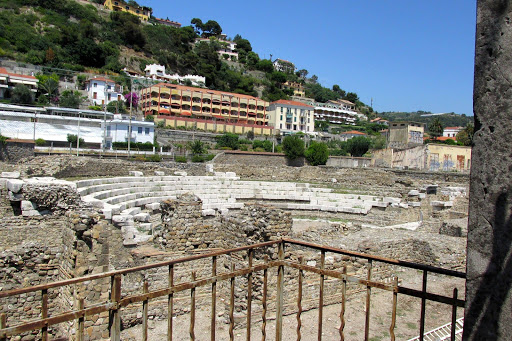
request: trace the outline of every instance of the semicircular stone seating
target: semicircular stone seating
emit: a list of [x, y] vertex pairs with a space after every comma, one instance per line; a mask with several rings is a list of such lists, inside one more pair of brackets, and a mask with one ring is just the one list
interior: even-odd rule
[[[101, 210], [106, 218], [123, 229], [125, 246], [148, 240], [152, 236], [145, 233], [138, 233], [142, 230], [151, 231], [154, 227], [151, 223], [152, 218], [160, 209], [160, 202], [169, 199], [174, 199], [183, 194], [192, 193], [202, 201], [202, 216], [216, 215], [218, 213], [225, 214], [231, 209], [241, 209], [245, 202], [255, 201], [267, 203], [275, 207], [290, 210], [311, 210], [357, 214], [367, 214], [374, 206], [383, 209], [389, 206], [405, 208], [421, 206], [419, 201], [402, 202], [399, 198], [336, 192], [333, 188], [320, 187], [307, 183], [260, 181], [243, 181], [232, 172], [218, 172], [205, 176], [187, 176], [187, 172], [177, 172], [172, 176], [166, 176], [159, 172], [152, 176], [145, 176], [140, 172], [130, 172], [130, 176], [81, 180], [74, 182], [83, 201]], [[425, 194], [413, 189], [407, 196], [425, 198]]]
[[201, 199], [203, 215], [214, 215], [216, 211], [223, 213], [230, 209], [238, 209], [243, 207], [245, 201], [255, 200], [270, 203], [274, 206], [292, 210], [314, 210], [360, 214], [367, 214], [372, 207], [379, 207], [384, 208], [390, 205], [400, 205], [404, 207], [399, 198], [354, 194], [337, 193], [331, 188], [315, 187], [308, 183], [257, 181], [243, 181], [233, 173], [229, 172], [225, 173], [216, 172], [211, 176], [188, 176], [182, 171], [173, 176], [136, 176], [93, 179], [76, 181], [77, 189], [83, 200], [102, 210], [108, 220], [119, 214], [132, 214], [140, 212], [140, 208], [150, 204], [155, 204], [167, 199], [176, 199], [180, 194], [191, 193]]

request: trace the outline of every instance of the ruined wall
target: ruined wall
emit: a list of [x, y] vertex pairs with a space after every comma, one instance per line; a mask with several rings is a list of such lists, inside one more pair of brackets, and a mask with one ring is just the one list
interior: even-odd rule
[[225, 151], [216, 157], [214, 161], [215, 165], [221, 164], [226, 165], [230, 164], [231, 165], [258, 166], [264, 165], [267, 166], [280, 166], [282, 167], [287, 166], [287, 160], [284, 154], [277, 153], [255, 152], [231, 151]]
[[0, 160], [11, 163], [16, 163], [23, 160], [34, 157], [34, 147], [35, 145], [33, 141], [21, 140], [7, 140], [5, 144], [0, 143]]
[[352, 168], [369, 167], [371, 164], [371, 158], [353, 157], [331, 156], [330, 156], [327, 161], [327, 162], [326, 166], [333, 167], [345, 167]]

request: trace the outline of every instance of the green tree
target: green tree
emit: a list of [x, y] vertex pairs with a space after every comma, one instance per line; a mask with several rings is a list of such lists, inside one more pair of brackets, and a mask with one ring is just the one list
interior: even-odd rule
[[[72, 147], [77, 147], [77, 135], [71, 134], [67, 134], [67, 140], [70, 144], [71, 142]], [[85, 142], [83, 138], [81, 138], [79, 139], [80, 145], [83, 145]]]
[[247, 139], [252, 140], [254, 139], [254, 132], [251, 130], [250, 129], [247, 133]]
[[304, 142], [299, 136], [295, 135], [289, 135], [291, 136], [286, 136], [283, 140], [282, 145], [284, 153], [289, 160], [294, 160], [296, 159], [304, 156]]
[[222, 135], [217, 137], [217, 143], [220, 148], [224, 147], [225, 148], [230, 148], [234, 150], [238, 149], [239, 143], [239, 138], [237, 134], [229, 133], [225, 133]]
[[125, 106], [124, 101], [112, 101], [107, 104], [107, 110], [108, 112], [116, 114], [117, 113], [122, 114], [126, 113], [126, 110]]
[[272, 73], [274, 70], [273, 64], [270, 60], [266, 59], [261, 59], [256, 66], [256, 70], [257, 69], [266, 73]]
[[354, 137], [348, 140], [347, 143], [347, 151], [354, 157], [360, 157], [364, 155], [368, 150], [370, 147], [372, 143], [371, 139], [368, 138], [363, 136], [357, 136], [359, 137]]
[[457, 142], [462, 145], [465, 146], [472, 146], [473, 144], [474, 128], [473, 124], [469, 123], [468, 123], [466, 127], [457, 133], [456, 138]]
[[59, 105], [62, 107], [73, 108], [78, 109], [82, 103], [83, 102], [83, 98], [80, 93], [79, 91], [75, 91], [67, 90], [62, 93], [62, 95], [59, 101]]
[[203, 142], [199, 140], [195, 140], [190, 142], [189, 141], [188, 148], [194, 156], [195, 155], [201, 155], [206, 153], [207, 151], [207, 149], [204, 143], [205, 142]]
[[148, 115], [146, 116], [145, 116], [144, 120], [148, 122], [154, 122], [154, 116], [152, 115]]
[[309, 163], [313, 166], [321, 165], [325, 165], [327, 162], [329, 154], [328, 148], [325, 143], [317, 142], [313, 141], [310, 145], [305, 152], [305, 156]]
[[44, 74], [35, 75], [38, 80], [38, 88], [39, 96], [45, 96], [50, 103], [55, 103], [58, 97], [59, 93], [59, 77], [54, 73], [50, 75]]
[[32, 92], [27, 86], [22, 84], [17, 84], [19, 85], [16, 85], [11, 94], [11, 101], [12, 103], [25, 104], [33, 104], [34, 100], [34, 97]]
[[434, 118], [434, 120], [433, 120], [429, 123], [428, 128], [430, 135], [435, 139], [433, 140], [437, 140], [437, 138], [443, 135], [444, 128], [439, 118]]
[[241, 38], [233, 41], [238, 45], [236, 47], [237, 51], [243, 50], [247, 52], [248, 52], [252, 51], [252, 47], [250, 42], [246, 39]]

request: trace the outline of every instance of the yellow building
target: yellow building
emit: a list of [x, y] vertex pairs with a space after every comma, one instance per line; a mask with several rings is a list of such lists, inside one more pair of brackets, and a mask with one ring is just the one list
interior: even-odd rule
[[293, 96], [299, 97], [301, 98], [305, 98], [305, 91], [304, 86], [300, 83], [296, 82], [286, 81], [285, 83], [281, 84], [280, 88], [283, 89], [292, 89], [293, 91]]
[[401, 149], [409, 148], [423, 144], [423, 137], [425, 124], [416, 122], [391, 122], [389, 125], [389, 135], [388, 148]]
[[141, 95], [142, 110], [146, 116], [152, 114], [155, 118], [155, 122], [164, 121], [166, 126], [175, 127], [183, 127], [218, 132], [231, 132], [239, 134], [244, 134], [251, 131], [259, 135], [272, 135], [274, 127], [269, 125], [267, 114], [268, 102], [252, 96], [193, 87], [165, 83], [161, 83], [142, 90]]
[[128, 4], [123, 1], [119, 0], [106, 0], [104, 3], [104, 7], [114, 11], [121, 11], [130, 13], [139, 17], [143, 21], [148, 21], [152, 13], [152, 9], [148, 7], [142, 6], [133, 6]]

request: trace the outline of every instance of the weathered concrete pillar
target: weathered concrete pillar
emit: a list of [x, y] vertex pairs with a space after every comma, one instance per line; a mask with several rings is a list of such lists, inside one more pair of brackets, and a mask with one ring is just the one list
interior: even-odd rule
[[475, 128], [476, 133], [474, 138], [475, 146], [472, 153], [472, 161], [468, 234], [466, 304], [464, 330], [464, 340], [512, 340], [512, 213], [512, 70], [512, 0], [478, 0], [477, 17], [474, 98]]

